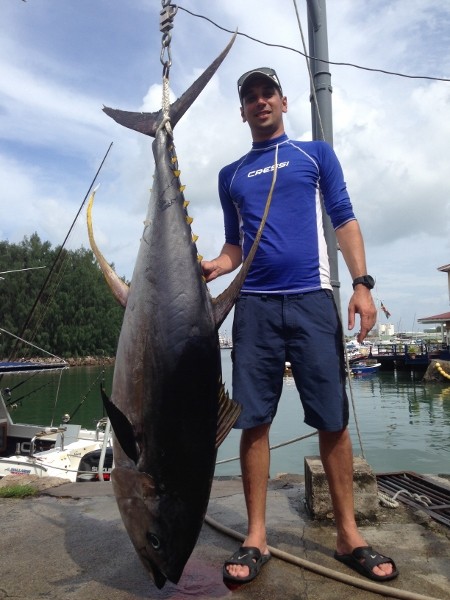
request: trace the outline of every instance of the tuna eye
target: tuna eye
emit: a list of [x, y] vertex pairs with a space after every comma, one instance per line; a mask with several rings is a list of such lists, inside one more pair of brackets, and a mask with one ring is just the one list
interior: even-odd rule
[[159, 538], [154, 534], [152, 533], [148, 533], [147, 536], [147, 538], [153, 548], [153, 549], [158, 550], [160, 549], [161, 545]]

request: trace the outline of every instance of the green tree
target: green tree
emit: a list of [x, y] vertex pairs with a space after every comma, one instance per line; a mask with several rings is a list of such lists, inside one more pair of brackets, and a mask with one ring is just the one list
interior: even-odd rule
[[[114, 356], [123, 316], [123, 308], [116, 303], [109, 290], [92, 252], [83, 248], [71, 251], [52, 248], [50, 242], [42, 242], [35, 232], [30, 238], [25, 237], [21, 243], [0, 242], [0, 271], [43, 266], [47, 268], [4, 275], [5, 279], [0, 280], [0, 327], [56, 355], [64, 357], [81, 357], [89, 355]], [[36, 350], [17, 342], [13, 337], [0, 335], [0, 356], [4, 358], [12, 354], [16, 356], [36, 356]]]

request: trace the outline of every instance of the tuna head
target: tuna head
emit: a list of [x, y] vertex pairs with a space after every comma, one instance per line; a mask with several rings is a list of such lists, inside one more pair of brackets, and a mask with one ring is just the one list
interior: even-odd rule
[[[155, 584], [160, 590], [165, 584], [167, 579], [174, 583], [178, 583], [186, 563], [193, 549], [191, 532], [187, 531], [192, 525], [189, 519], [189, 510], [179, 498], [158, 490], [158, 486], [150, 475], [132, 469], [116, 467], [112, 475], [112, 481], [118, 505], [124, 525], [140, 559], [153, 578]], [[198, 536], [194, 535], [195, 542]]]

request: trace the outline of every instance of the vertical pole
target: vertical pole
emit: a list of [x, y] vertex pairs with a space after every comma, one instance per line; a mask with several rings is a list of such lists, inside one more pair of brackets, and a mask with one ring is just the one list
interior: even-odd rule
[[[309, 61], [312, 75], [311, 106], [313, 140], [324, 140], [333, 146], [332, 105], [331, 96], [332, 92], [331, 75], [328, 69], [328, 48], [326, 14], [326, 0], [306, 0], [308, 11], [309, 56], [314, 57]], [[339, 311], [341, 314], [338, 265], [337, 242], [333, 226], [329, 217], [324, 210], [323, 215], [323, 223], [325, 238], [327, 244], [330, 267], [330, 273], [334, 296]], [[317, 99], [318, 111], [314, 98], [313, 89]]]

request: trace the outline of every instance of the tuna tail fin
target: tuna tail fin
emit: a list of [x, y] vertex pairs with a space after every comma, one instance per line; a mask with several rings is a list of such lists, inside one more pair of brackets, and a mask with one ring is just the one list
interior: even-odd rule
[[[170, 121], [173, 128], [193, 103], [215, 73], [234, 43], [237, 33], [236, 32], [226, 47], [221, 53], [183, 95], [170, 106]], [[124, 126], [155, 138], [157, 129], [163, 119], [163, 115], [162, 110], [153, 113], [133, 112], [103, 107], [104, 112], [118, 123]]]
[[91, 195], [88, 203], [87, 212], [87, 220], [88, 234], [91, 248], [100, 266], [107, 283], [117, 301], [124, 307], [126, 306], [129, 292], [129, 287], [125, 282], [121, 280], [103, 256], [96, 244], [93, 233], [92, 218], [92, 208], [96, 191], [95, 189]]
[[220, 385], [219, 400], [218, 420], [216, 438], [216, 449], [218, 448], [227, 436], [237, 419], [241, 411], [241, 405], [231, 399], [225, 389], [223, 384]]
[[273, 177], [262, 218], [255, 238], [250, 250], [238, 274], [228, 287], [217, 298], [213, 299], [213, 303], [214, 317], [217, 330], [226, 318], [233, 306], [239, 294], [257, 250], [267, 218], [272, 198], [277, 176], [278, 164], [278, 145], [275, 152]]
[[107, 395], [102, 384], [101, 389], [101, 393], [104, 406], [116, 438], [125, 454], [136, 464], [138, 460], [138, 450], [132, 425], [125, 415], [117, 408]]

